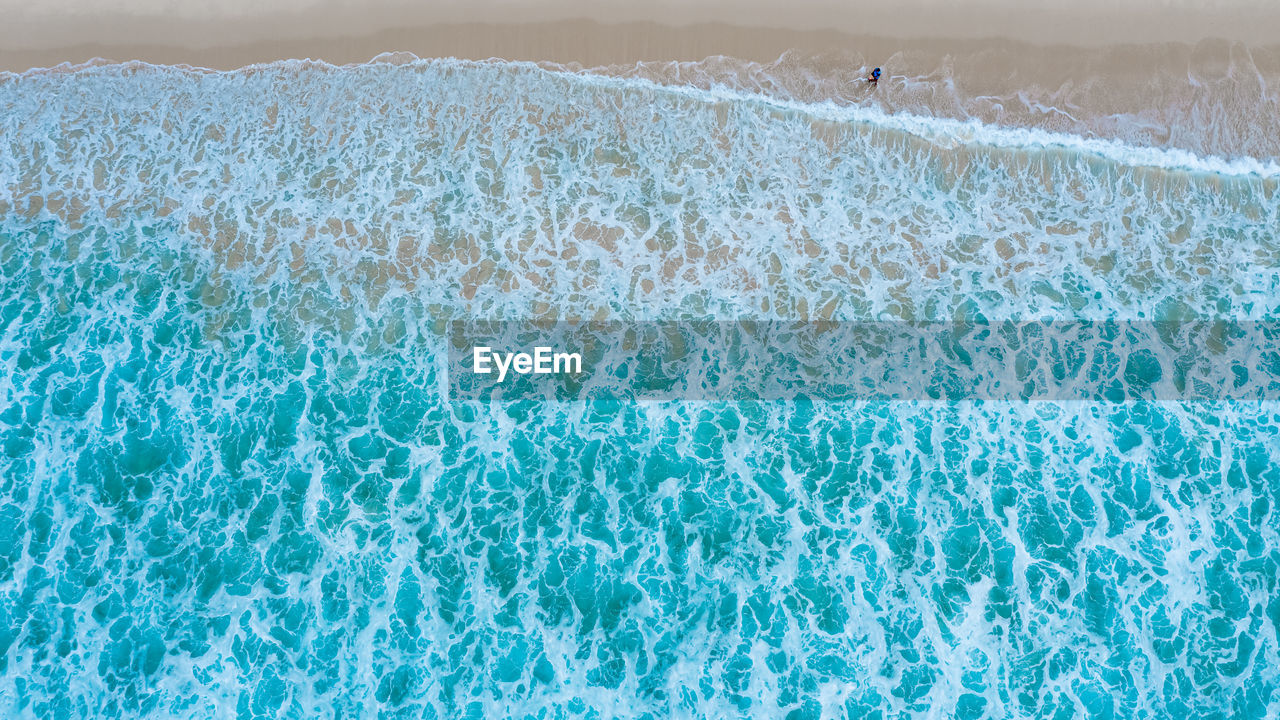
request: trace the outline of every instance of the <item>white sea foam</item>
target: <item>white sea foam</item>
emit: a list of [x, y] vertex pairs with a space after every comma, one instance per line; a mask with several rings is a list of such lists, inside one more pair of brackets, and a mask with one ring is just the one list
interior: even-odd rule
[[12, 717], [310, 715], [716, 717], [805, 715], [986, 715], [1230, 713], [1272, 714], [1278, 681], [1275, 626], [1267, 608], [1276, 552], [1277, 414], [1273, 403], [1232, 410], [1167, 405], [694, 402], [495, 405], [449, 401], [434, 314], [524, 315], [538, 303], [603, 307], [625, 317], [713, 311], [736, 317], [848, 300], [852, 319], [887, 312], [1075, 315], [1204, 312], [1264, 318], [1277, 307], [1276, 204], [1255, 175], [1222, 184], [1212, 173], [1143, 184], [1132, 166], [1062, 157], [1029, 169], [960, 135], [944, 143], [877, 119], [826, 133], [811, 109], [497, 63], [423, 62], [409, 67], [282, 64], [213, 76], [166, 68], [98, 68], [1, 82], [0, 311], [0, 573], [1, 709]]
[[[1225, 176], [1253, 176], [1267, 178], [1280, 177], [1280, 162], [1244, 156], [1230, 157], [1197, 154], [1181, 148], [1144, 146], [1104, 137], [1090, 137], [1026, 127], [1004, 126], [972, 119], [964, 120], [900, 112], [888, 113], [874, 104], [799, 101], [717, 85], [706, 87], [661, 83], [645, 78], [607, 75], [585, 70], [573, 70], [551, 64], [500, 60], [472, 61], [453, 58], [416, 58], [407, 63], [400, 56], [414, 57], [408, 53], [397, 53], [396, 66], [462, 68], [495, 64], [528, 71], [556, 74], [581, 84], [676, 94], [700, 102], [758, 103], [778, 110], [802, 113], [823, 121], [860, 123], [884, 129], [899, 130], [946, 147], [976, 145], [1017, 150], [1063, 150], [1097, 156], [1122, 165], [1218, 174]], [[286, 60], [223, 71], [187, 66], [163, 66], [135, 61], [117, 67], [93, 61], [80, 65], [59, 66], [61, 72], [94, 73], [119, 67], [171, 70], [176, 68], [193, 73], [234, 75], [278, 69], [300, 69], [305, 67], [352, 68], [360, 65], [337, 66], [317, 60]], [[14, 81], [49, 73], [44, 69], [32, 69], [22, 73], [0, 72], [0, 81]], [[367, 65], [392, 62], [376, 58]]]
[[[1274, 228], [1280, 219], [1274, 177], [1183, 169], [1218, 162], [1177, 151], [884, 112], [877, 108], [798, 103], [724, 89], [674, 88], [645, 80], [582, 74], [518, 63], [441, 60], [342, 67], [298, 61], [220, 72], [132, 64], [13, 76], [0, 83], [6, 149], [0, 153], [0, 174], [12, 194], [0, 199], [14, 230], [50, 219], [68, 228], [87, 222], [117, 232], [158, 225], [175, 249], [226, 270], [217, 292], [324, 277], [346, 283], [351, 294], [335, 317], [378, 313], [378, 303], [417, 300], [483, 316], [516, 318], [547, 310], [657, 318], [687, 312], [724, 317], [947, 318], [953, 312], [982, 312], [987, 318], [1078, 317], [1141, 319], [1154, 310], [1262, 319], [1277, 308]], [[1120, 162], [1107, 154], [1167, 163], [1166, 169]], [[1031, 146], [986, 145], [989, 138]]]
[[656, 83], [647, 79], [613, 77], [581, 72], [547, 70], [571, 75], [581, 81], [608, 86], [637, 88], [657, 92], [670, 92], [704, 102], [758, 103], [778, 109], [803, 113], [825, 121], [862, 123], [881, 128], [903, 131], [946, 147], [971, 144], [1018, 150], [1064, 150], [1090, 154], [1126, 166], [1184, 170], [1231, 176], [1254, 176], [1268, 178], [1280, 176], [1280, 163], [1248, 157], [1227, 158], [1197, 155], [1189, 151], [1176, 148], [1143, 147], [1105, 138], [1092, 138], [1031, 128], [1009, 127], [987, 124], [975, 119], [967, 121], [902, 113], [889, 114], [874, 105], [860, 106], [829, 102], [814, 103], [783, 99], [721, 87], [701, 88]]

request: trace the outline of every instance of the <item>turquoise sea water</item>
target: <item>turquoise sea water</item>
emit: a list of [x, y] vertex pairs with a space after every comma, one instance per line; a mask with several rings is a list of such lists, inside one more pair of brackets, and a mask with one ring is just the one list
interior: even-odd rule
[[[443, 325], [461, 319], [872, 321], [1275, 319], [1280, 307], [1280, 171], [1272, 158], [1225, 158], [1069, 136], [549, 70], [521, 64], [437, 61], [345, 67], [290, 62], [219, 74], [140, 65], [0, 77], [0, 713], [7, 717], [768, 718], [1271, 718], [1280, 712], [1280, 402], [831, 402], [805, 398], [720, 400], [693, 387], [659, 402], [631, 402], [604, 393], [576, 402], [481, 403], [450, 396]], [[1280, 339], [1263, 333], [1245, 372], [1280, 378]]]

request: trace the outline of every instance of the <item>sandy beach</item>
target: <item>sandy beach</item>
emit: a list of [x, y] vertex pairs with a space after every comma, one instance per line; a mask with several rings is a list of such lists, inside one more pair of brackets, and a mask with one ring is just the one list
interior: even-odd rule
[[37, 4], [4, 0], [0, 5], [5, 22], [0, 31], [0, 69], [15, 71], [102, 58], [227, 69], [285, 58], [314, 58], [337, 64], [363, 62], [383, 52], [406, 51], [422, 57], [501, 58], [599, 66], [640, 61], [690, 61], [718, 55], [768, 62], [787, 49], [813, 53], [854, 50], [882, 58], [900, 50], [951, 51], [1003, 41], [1042, 47], [1211, 43], [1217, 49], [1238, 42], [1255, 49], [1277, 46], [1272, 30], [1280, 25], [1280, 6], [1253, 0], [1221, 2], [1209, 7], [1187, 2], [969, 3], [918, 0], [894, 4], [863, 2], [839, 5], [819, 0], [780, 4], [707, 0], [696, 3], [479, 2], [462, 5], [409, 6], [393, 0], [359, 4], [303, 1], [290, 4], [224, 3], [216, 7], [173, 7], [157, 0], [80, 3], [70, 0]]

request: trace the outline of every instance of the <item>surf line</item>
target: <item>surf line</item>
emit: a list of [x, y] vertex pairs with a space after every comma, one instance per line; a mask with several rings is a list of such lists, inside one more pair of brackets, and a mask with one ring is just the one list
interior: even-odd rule
[[907, 112], [890, 113], [876, 106], [842, 105], [829, 100], [814, 102], [791, 100], [714, 84], [708, 87], [660, 83], [646, 78], [609, 76], [588, 71], [546, 66], [526, 61], [477, 61], [448, 58], [420, 61], [427, 65], [442, 63], [447, 67], [483, 67], [490, 65], [513, 67], [558, 77], [588, 86], [633, 89], [681, 97], [703, 103], [727, 102], [757, 105], [779, 111], [793, 111], [827, 121], [860, 123], [905, 133], [945, 147], [971, 144], [995, 148], [1035, 151], [1059, 149], [1091, 155], [1125, 166], [1269, 179], [1280, 177], [1280, 163], [1273, 159], [1262, 159], [1246, 156], [1227, 158], [1215, 155], [1202, 156], [1182, 148], [1133, 145], [1118, 139], [1084, 136], [1032, 127], [1003, 126], [985, 123], [975, 118], [963, 119], [919, 115]]

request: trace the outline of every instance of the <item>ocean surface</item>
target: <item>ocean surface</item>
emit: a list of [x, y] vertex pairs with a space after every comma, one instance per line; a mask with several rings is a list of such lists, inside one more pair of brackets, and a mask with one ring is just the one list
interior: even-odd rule
[[[290, 61], [226, 72], [131, 64], [0, 75], [0, 716], [15, 718], [1277, 718], [1280, 707], [1280, 331], [1280, 164], [1243, 117], [1180, 145], [1185, 129], [1133, 136], [1112, 116], [1055, 127], [997, 122], [856, 97], [807, 98], [740, 81], [760, 68], [682, 83], [681, 72], [595, 74], [526, 63], [398, 60], [349, 67]], [[1120, 392], [1084, 401], [784, 398], [719, 397], [692, 374], [656, 401], [619, 396], [605, 382], [572, 400], [460, 398], [448, 375], [449, 322], [479, 319], [503, 321], [897, 323], [1230, 321], [1254, 328], [1228, 376], [1258, 392], [1244, 401], [1209, 386], [1193, 402], [1128, 393], [1154, 377], [1180, 377], [1176, 358], [1082, 366]], [[1025, 373], [1014, 346], [1007, 361], [973, 368]]]

